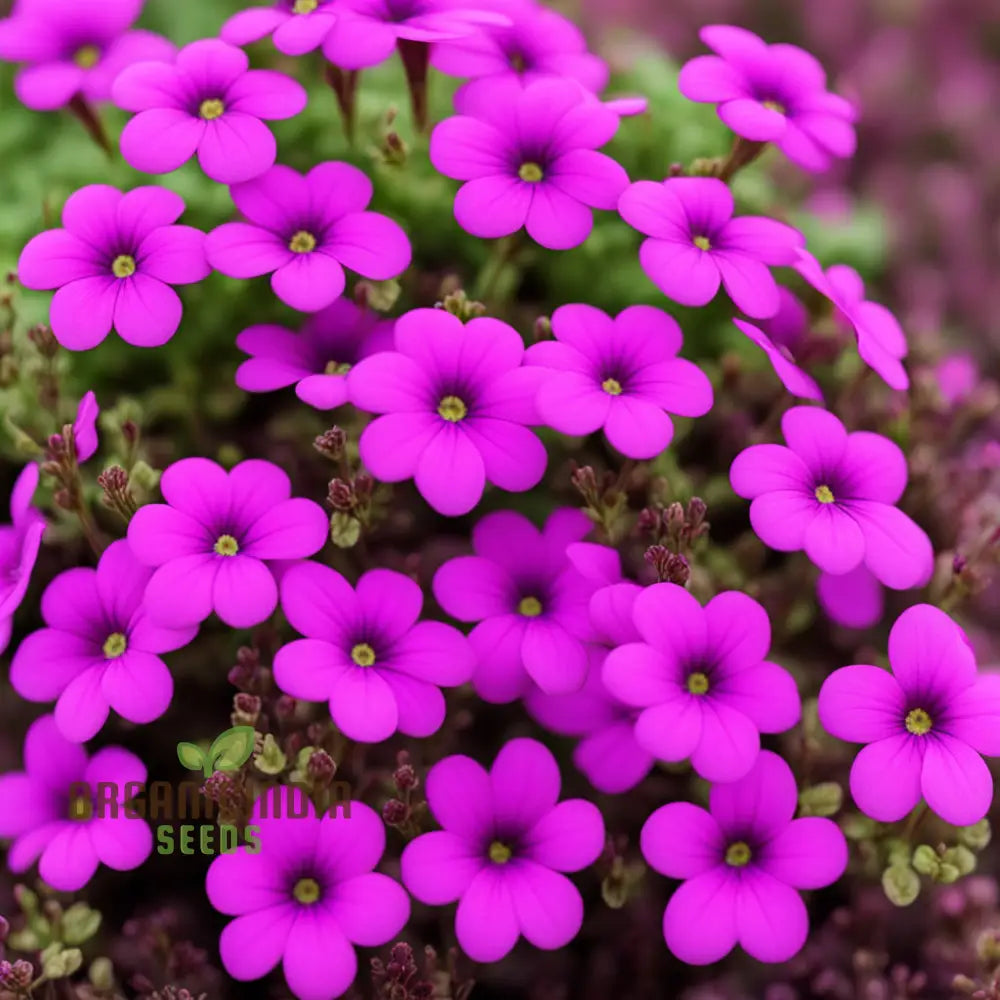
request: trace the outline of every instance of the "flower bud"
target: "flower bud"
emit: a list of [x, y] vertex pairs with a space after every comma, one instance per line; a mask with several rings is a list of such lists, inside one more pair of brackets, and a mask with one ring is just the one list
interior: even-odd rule
[[262, 706], [261, 698], [251, 694], [242, 692], [235, 695], [233, 702], [234, 709], [231, 715], [232, 725], [243, 725], [254, 726], [259, 718]]
[[382, 818], [387, 825], [396, 826], [404, 822], [408, 814], [408, 808], [402, 801], [393, 798], [388, 800], [384, 805], [382, 809]]
[[297, 705], [296, 699], [288, 695], [282, 695], [276, 701], [274, 705], [274, 712], [278, 719], [283, 720], [289, 719], [294, 715]]
[[354, 491], [352, 485], [339, 478], [335, 478], [329, 482], [327, 499], [329, 503], [335, 510], [349, 512], [354, 509], [355, 505]]
[[894, 864], [885, 869], [881, 879], [883, 890], [886, 896], [893, 905], [900, 907], [904, 907], [913, 903], [919, 895], [920, 889], [920, 879], [914, 870], [908, 866], [898, 864]]
[[958, 838], [960, 843], [975, 851], [983, 850], [991, 841], [991, 827], [988, 819], [984, 819], [974, 825], [960, 828], [958, 832]]
[[799, 811], [801, 816], [828, 817], [835, 815], [841, 808], [843, 800], [843, 790], [837, 782], [824, 782], [803, 789], [799, 796]]
[[106, 957], [101, 956], [95, 959], [91, 964], [88, 971], [88, 978], [96, 990], [103, 992], [110, 992], [114, 987], [114, 978], [112, 962]]
[[361, 533], [361, 524], [359, 520], [347, 512], [339, 510], [332, 515], [330, 522], [330, 533], [331, 539], [336, 546], [343, 549], [351, 548], [358, 543]]
[[334, 426], [314, 439], [313, 446], [318, 452], [333, 461], [338, 461], [344, 456], [347, 439], [346, 433], [340, 427]]
[[941, 859], [943, 864], [953, 866], [961, 876], [969, 875], [975, 870], [977, 862], [976, 855], [967, 847], [963, 845], [957, 845], [946, 850]]
[[285, 768], [287, 764], [287, 759], [284, 753], [275, 740], [274, 735], [269, 733], [264, 736], [262, 748], [254, 760], [254, 766], [264, 774], [273, 775], [280, 774]]
[[413, 767], [409, 763], [404, 763], [394, 772], [393, 779], [397, 789], [401, 792], [405, 792], [413, 789], [417, 787], [419, 780]]
[[336, 773], [337, 765], [330, 755], [325, 751], [321, 749], [313, 752], [309, 758], [306, 770], [309, 778], [315, 786], [323, 788], [330, 786]]
[[918, 873], [934, 878], [938, 875], [941, 865], [941, 859], [936, 851], [929, 845], [923, 844], [916, 847], [913, 853], [911, 861], [912, 866]]

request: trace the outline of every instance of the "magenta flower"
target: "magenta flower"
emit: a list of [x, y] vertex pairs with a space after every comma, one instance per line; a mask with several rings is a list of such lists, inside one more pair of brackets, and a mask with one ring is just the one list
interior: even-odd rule
[[309, 405], [325, 410], [340, 406], [348, 401], [348, 372], [362, 358], [380, 351], [392, 351], [394, 344], [392, 323], [373, 311], [356, 305], [348, 299], [341, 298], [308, 319], [298, 334], [284, 327], [268, 324], [249, 327], [237, 335], [236, 346], [251, 357], [237, 369], [236, 383], [243, 391], [267, 392], [294, 384], [297, 396]]
[[13, 616], [25, 596], [46, 524], [44, 516], [30, 505], [39, 481], [39, 466], [33, 462], [24, 468], [16, 480], [10, 499], [11, 524], [0, 524], [0, 653], [5, 650], [11, 637]]
[[270, 35], [276, 48], [285, 55], [302, 55], [320, 46], [336, 20], [339, 3], [334, 0], [279, 0], [276, 4], [269, 6], [255, 6], [239, 11], [225, 22], [220, 31], [220, 39], [233, 45], [246, 45]]
[[896, 590], [924, 585], [933, 571], [933, 551], [928, 537], [909, 517], [896, 508], [907, 482], [907, 463], [902, 451], [889, 439], [867, 431], [849, 433], [832, 413], [813, 407], [793, 407], [782, 416], [782, 430], [788, 446], [768, 444], [750, 446], [734, 459], [730, 472], [731, 485], [738, 495], [751, 500], [750, 522], [763, 543], [780, 552], [804, 551], [823, 572], [844, 575], [863, 563], [881, 583]]
[[174, 684], [169, 670], [157, 654], [182, 648], [194, 638], [198, 628], [171, 629], [155, 626], [150, 620], [142, 599], [153, 570], [139, 563], [124, 540], [114, 542], [101, 556], [97, 569], [73, 568], [58, 575], [44, 591], [40, 611], [47, 627], [25, 637], [12, 659], [10, 674], [11, 684], [21, 697], [38, 702], [57, 701], [54, 717], [62, 736], [80, 744], [92, 738], [103, 726], [111, 709], [132, 723], [145, 724], [161, 716], [170, 705]]
[[921, 604], [904, 610], [891, 629], [888, 648], [891, 672], [871, 665], [851, 665], [835, 671], [822, 685], [818, 707], [820, 722], [834, 737], [866, 745], [857, 755], [850, 774], [851, 793], [859, 809], [881, 822], [894, 822], [906, 816], [923, 797], [932, 810], [947, 822], [959, 826], [974, 824], [986, 816], [992, 802], [993, 780], [981, 755], [1000, 756], [1000, 674], [977, 674], [974, 652], [964, 632], [947, 614], [931, 605]]
[[311, 169], [305, 176], [281, 164], [273, 167], [260, 176], [229, 188], [233, 201], [248, 222], [225, 223], [208, 234], [205, 248], [212, 267], [233, 278], [248, 278], [270, 273], [273, 291], [284, 302], [300, 311], [315, 312], [332, 303], [345, 289], [345, 266], [372, 280], [385, 280], [399, 275], [409, 264], [412, 252], [404, 231], [393, 220], [365, 209], [374, 193], [370, 179], [354, 166], [338, 162], [325, 162]]
[[715, 25], [702, 28], [699, 36], [717, 55], [692, 58], [682, 69], [678, 81], [679, 90], [692, 101], [717, 104], [718, 117], [738, 135], [754, 142], [772, 142], [791, 160], [807, 171], [818, 173], [828, 169], [833, 159], [851, 157], [856, 149], [855, 110], [847, 100], [826, 91], [826, 75], [820, 63], [809, 53], [791, 44], [768, 45], [756, 35], [744, 29], [727, 25]]
[[509, 18], [496, 12], [485, 9], [468, 0], [337, 0], [336, 18], [323, 43], [323, 54], [334, 64], [345, 69], [359, 69], [376, 65], [387, 59], [400, 41], [429, 43], [467, 36], [479, 32], [482, 25], [509, 24]]
[[633, 227], [650, 238], [640, 246], [640, 261], [646, 274], [667, 297], [687, 306], [704, 306], [713, 299], [722, 283], [736, 307], [754, 319], [774, 315], [780, 306], [778, 288], [767, 266], [792, 265], [798, 260], [796, 249], [806, 244], [803, 235], [791, 227], [769, 218], [746, 216], [733, 218], [734, 204], [732, 193], [721, 179], [703, 177], [677, 177], [660, 182], [637, 181], [622, 194], [618, 204], [620, 214]]
[[331, 1000], [347, 991], [359, 972], [355, 946], [372, 947], [386, 943], [399, 933], [409, 918], [409, 899], [400, 885], [387, 876], [373, 871], [385, 850], [385, 828], [379, 816], [361, 801], [351, 801], [349, 816], [340, 813], [318, 817], [302, 790], [279, 786], [256, 801], [249, 825], [257, 830], [258, 853], [249, 853], [246, 845], [214, 859], [206, 876], [206, 892], [214, 909], [235, 917], [222, 932], [218, 948], [227, 973], [240, 982], [263, 978], [281, 961], [287, 986], [299, 1000]]
[[757, 326], [734, 317], [733, 324], [754, 343], [764, 351], [775, 373], [787, 391], [794, 396], [823, 403], [822, 393], [816, 381], [796, 364], [788, 348], [775, 342]]
[[810, 320], [808, 311], [801, 301], [790, 291], [783, 286], [778, 286], [779, 304], [777, 312], [772, 316], [761, 320], [758, 325], [777, 348], [787, 350], [794, 357], [808, 333]]
[[641, 833], [641, 851], [651, 866], [665, 876], [684, 880], [672, 896], [664, 912], [663, 931], [667, 947], [685, 964], [706, 965], [719, 961], [738, 944], [756, 960], [770, 963], [788, 961], [804, 946], [808, 932], [808, 914], [798, 890], [822, 888], [833, 883], [844, 873], [848, 858], [846, 839], [833, 821], [816, 817], [793, 819], [799, 794], [790, 767], [776, 753], [761, 751], [752, 770], [739, 781], [711, 786], [708, 811], [686, 802], [673, 802], [659, 808], [646, 820]]
[[184, 201], [174, 193], [158, 187], [140, 187], [125, 193], [106, 185], [89, 185], [71, 194], [62, 211], [63, 229], [48, 230], [32, 238], [21, 253], [16, 272], [23, 286], [37, 290], [56, 289], [50, 308], [51, 329], [62, 346], [71, 350], [89, 350], [102, 342], [112, 328], [130, 345], [142, 347], [161, 347], [177, 331], [183, 311], [180, 298], [170, 285], [199, 282], [211, 272], [204, 254], [205, 235], [193, 227], [173, 224], [184, 210]]
[[546, 77], [571, 78], [593, 92], [601, 91], [608, 82], [609, 68], [603, 60], [588, 51], [585, 36], [574, 23], [559, 13], [527, 0], [502, 8], [510, 17], [510, 26], [485, 26], [482, 30], [455, 40], [435, 43], [431, 50], [430, 63], [439, 71], [455, 77], [489, 80], [491, 86], [509, 74], [518, 77], [524, 86]]
[[766, 611], [749, 596], [732, 590], [715, 596], [704, 608], [683, 588], [667, 582], [650, 586], [635, 598], [631, 618], [642, 640], [618, 646], [609, 653], [603, 667], [603, 681], [611, 693], [626, 704], [643, 710], [635, 722], [635, 737], [640, 746], [663, 761], [676, 762], [689, 758], [696, 773], [711, 781], [735, 781], [749, 772], [760, 751], [760, 733], [782, 733], [796, 724], [802, 710], [795, 682], [783, 668], [765, 660], [772, 639]]
[[933, 374], [943, 401], [948, 408], [953, 408], [963, 403], [969, 398], [980, 383], [981, 379], [979, 368], [973, 356], [966, 352], [947, 355], [933, 368]]
[[293, 641], [278, 650], [273, 666], [276, 685], [292, 697], [314, 701], [329, 701], [331, 715], [338, 728], [351, 739], [377, 744], [397, 731], [419, 739], [436, 733], [445, 719], [445, 700], [439, 686], [455, 687], [470, 681], [476, 662], [469, 641], [456, 629], [438, 621], [418, 621], [424, 597], [418, 584], [402, 574], [377, 568], [362, 575], [355, 589], [336, 571], [315, 563], [304, 563], [286, 571], [281, 584], [281, 605], [291, 625], [306, 638]]
[[549, 694], [580, 690], [587, 672], [586, 642], [593, 637], [587, 614], [587, 602], [601, 583], [580, 573], [566, 550], [589, 533], [593, 525], [580, 510], [561, 508], [551, 514], [541, 532], [528, 519], [512, 511], [499, 511], [484, 516], [471, 532], [474, 555], [455, 558], [442, 565], [433, 579], [433, 593], [444, 611], [461, 621], [478, 623], [469, 636], [478, 660], [473, 682], [479, 696], [492, 703], [508, 703], [526, 694], [532, 681]]
[[824, 271], [816, 259], [801, 249], [795, 268], [806, 281], [834, 304], [837, 319], [853, 331], [856, 337], [859, 357], [892, 388], [901, 391], [909, 388], [909, 378], [901, 362], [908, 352], [904, 333], [895, 317], [883, 305], [864, 300], [864, 284], [855, 270], [845, 265], [834, 265]]
[[[51, 714], [38, 719], [29, 727], [24, 746], [24, 771], [0, 774], [0, 799], [5, 804], [0, 814], [0, 838], [14, 839], [6, 855], [10, 871], [22, 874], [38, 859], [40, 877], [50, 886], [65, 893], [78, 891], [93, 877], [100, 863], [121, 872], [139, 867], [151, 853], [153, 841], [149, 827], [137, 814], [129, 815], [125, 802], [127, 795], [135, 794], [147, 778], [146, 768], [135, 755], [115, 745], [101, 749], [89, 760], [83, 747], [62, 737]], [[105, 793], [113, 789], [113, 802]], [[103, 782], [111, 788], [98, 789]]]
[[176, 629], [200, 623], [214, 610], [224, 622], [234, 628], [247, 628], [265, 621], [277, 607], [278, 589], [270, 562], [308, 558], [323, 547], [328, 531], [327, 517], [319, 505], [302, 497], [291, 499], [291, 484], [287, 475], [273, 463], [259, 460], [244, 460], [228, 472], [205, 458], [186, 458], [164, 470], [159, 487], [167, 503], [142, 506], [128, 525], [128, 542], [140, 562], [156, 568], [145, 591], [145, 606], [153, 623]]
[[76, 457], [78, 462], [86, 461], [95, 454], [98, 446], [98, 438], [96, 424], [100, 411], [94, 392], [89, 390], [79, 401], [76, 417], [73, 426], [73, 435]]
[[636, 459], [650, 459], [664, 450], [673, 438], [673, 424], [668, 413], [691, 417], [702, 416], [711, 409], [713, 398], [711, 382], [694, 364], [676, 356], [682, 344], [682, 332], [674, 319], [657, 308], [641, 305], [629, 307], [614, 318], [588, 304], [563, 305], [552, 314], [553, 340], [532, 345], [525, 354], [525, 363], [543, 366], [547, 370], [536, 397], [539, 414], [550, 427], [570, 435], [586, 435], [603, 428], [610, 443], [623, 454]]
[[418, 491], [437, 512], [450, 516], [466, 515], [480, 501], [487, 481], [507, 491], [522, 492], [538, 485], [548, 460], [543, 445], [525, 425], [539, 423], [534, 401], [542, 370], [520, 367], [525, 349], [519, 333], [499, 320], [482, 317], [465, 324], [445, 310], [415, 309], [397, 320], [395, 328], [396, 351], [374, 354], [360, 361], [348, 375], [349, 399], [361, 409], [380, 414], [362, 433], [359, 444], [362, 461], [375, 477], [386, 482], [398, 482], [413, 477]]
[[476, 962], [495, 962], [510, 953], [521, 934], [534, 946], [548, 951], [566, 946], [582, 926], [583, 904], [579, 891], [562, 872], [576, 872], [594, 863], [604, 846], [604, 824], [598, 808], [588, 801], [572, 799], [559, 802], [561, 779], [554, 756], [543, 746], [532, 739], [513, 739], [500, 750], [489, 773], [468, 756], [447, 757], [432, 767], [425, 782], [429, 810], [444, 829], [419, 836], [403, 850], [401, 861], [402, 882], [414, 897], [432, 906], [459, 902], [454, 926], [459, 945]]
[[33, 110], [53, 110], [65, 106], [78, 94], [91, 103], [110, 100], [112, 83], [119, 73], [134, 62], [149, 60], [171, 61], [176, 48], [165, 38], [144, 30], [128, 30], [141, 11], [143, 0], [21, 0], [11, 17], [0, 20], [0, 60], [28, 64], [15, 76], [14, 87], [19, 100]]
[[873, 626], [881, 620], [884, 609], [884, 594], [882, 585], [863, 562], [854, 569], [841, 576], [823, 572], [819, 575], [816, 586], [818, 603], [826, 615], [837, 624], [848, 628], [863, 629]]
[[444, 175], [465, 182], [456, 195], [453, 212], [460, 226], [471, 234], [486, 238], [510, 235], [524, 227], [533, 240], [549, 249], [568, 249], [584, 242], [593, 228], [592, 208], [614, 209], [629, 180], [623, 168], [611, 158], [595, 150], [610, 140], [618, 128], [619, 116], [592, 98], [573, 80], [545, 79], [523, 88], [516, 76], [504, 76], [480, 92], [480, 100], [463, 99], [463, 114], [442, 121], [431, 135], [430, 158], [435, 168]]
[[305, 89], [289, 76], [270, 70], [249, 70], [249, 59], [242, 50], [217, 39], [201, 39], [181, 49], [173, 65], [153, 62], [136, 63], [118, 76], [113, 85], [113, 99], [120, 108], [138, 113], [123, 128], [120, 144], [123, 157], [135, 169], [156, 175], [176, 170], [196, 153], [202, 169], [210, 179], [226, 184], [248, 181], [274, 165], [277, 149], [275, 138], [262, 120], [288, 119], [302, 111], [308, 101]]

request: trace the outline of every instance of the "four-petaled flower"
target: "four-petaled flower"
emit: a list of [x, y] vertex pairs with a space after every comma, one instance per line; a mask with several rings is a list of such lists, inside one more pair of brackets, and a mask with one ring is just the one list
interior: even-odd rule
[[259, 40], [270, 34], [275, 47], [285, 55], [301, 55], [318, 47], [329, 32], [337, 16], [339, 0], [279, 0], [272, 6], [255, 6], [239, 11], [227, 20], [220, 30], [220, 39], [234, 45], [246, 45]]
[[736, 327], [765, 353], [775, 373], [786, 390], [794, 396], [819, 402], [823, 401], [822, 392], [815, 380], [796, 364], [788, 347], [776, 342], [757, 326], [736, 317], [733, 322]]

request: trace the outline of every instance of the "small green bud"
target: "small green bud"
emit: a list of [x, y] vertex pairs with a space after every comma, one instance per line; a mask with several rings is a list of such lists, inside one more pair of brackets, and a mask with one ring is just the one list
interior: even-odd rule
[[882, 886], [886, 896], [895, 906], [904, 907], [913, 903], [919, 895], [920, 889], [920, 878], [910, 867], [899, 864], [893, 864], [886, 868], [882, 875]]
[[394, 279], [383, 281], [364, 281], [366, 304], [376, 311], [381, 312], [387, 312], [391, 310], [400, 296], [403, 287]]
[[254, 766], [264, 774], [273, 775], [281, 773], [287, 765], [287, 758], [275, 740], [273, 734], [267, 733], [264, 738], [262, 747], [259, 754], [254, 761]]
[[945, 851], [942, 857], [942, 862], [955, 867], [961, 876], [968, 875], [975, 870], [977, 862], [976, 856], [967, 846], [957, 845]]
[[70, 906], [64, 913], [62, 922], [63, 930], [62, 941], [68, 945], [76, 945], [84, 943], [95, 935], [101, 923], [101, 915], [98, 911], [91, 909], [85, 902], [78, 902]]
[[908, 866], [912, 855], [912, 851], [908, 842], [899, 838], [889, 838], [885, 843], [887, 861], [889, 865], [899, 865]]
[[36, 893], [23, 884], [20, 884], [15, 887], [14, 893], [17, 904], [26, 915], [31, 915], [37, 911], [39, 903], [38, 897]]
[[843, 790], [837, 782], [824, 782], [801, 790], [799, 797], [799, 815], [806, 817], [829, 817], [835, 814], [840, 810], [843, 800]]
[[160, 480], [161, 472], [153, 469], [144, 461], [139, 460], [133, 467], [130, 473], [130, 480], [146, 492], [152, 492], [157, 486]]
[[114, 987], [114, 980], [113, 967], [109, 958], [101, 956], [95, 959], [89, 967], [88, 976], [90, 982], [97, 991], [110, 992]]
[[860, 814], [853, 814], [841, 819], [840, 824], [843, 833], [849, 840], [862, 841], [870, 838], [875, 834], [876, 823], [868, 817]]
[[941, 859], [936, 851], [930, 845], [922, 844], [914, 850], [912, 858], [912, 866], [918, 873], [936, 878], [941, 867]]
[[983, 850], [991, 841], [991, 827], [988, 819], [984, 819], [973, 825], [958, 829], [958, 838], [960, 843], [975, 851]]
[[942, 884], [950, 884], [955, 882], [962, 876], [959, 870], [956, 866], [943, 862], [940, 865], [936, 875], [935, 881]]
[[76, 972], [83, 965], [83, 956], [81, 950], [74, 948], [70, 948], [50, 955], [46, 958], [46, 952], [42, 952], [42, 968], [44, 977], [51, 980], [66, 978]]
[[330, 525], [331, 540], [340, 548], [345, 549], [353, 547], [359, 540], [361, 532], [361, 524], [359, 520], [349, 513], [342, 511], [337, 511], [331, 516]]

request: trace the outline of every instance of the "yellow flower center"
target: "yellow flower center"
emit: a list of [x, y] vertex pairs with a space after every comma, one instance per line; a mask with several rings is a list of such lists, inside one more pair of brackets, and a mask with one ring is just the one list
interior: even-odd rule
[[701, 235], [693, 237], [693, 242], [696, 247], [703, 251], [707, 251], [711, 249], [712, 244], [708, 237]]
[[538, 617], [543, 611], [542, 605], [538, 598], [531, 596], [526, 596], [520, 600], [518, 607], [518, 611], [522, 616], [529, 617]]
[[785, 114], [786, 110], [784, 106], [778, 102], [773, 100], [766, 100], [761, 102], [763, 107], [781, 114]]
[[499, 841], [493, 841], [489, 848], [489, 856], [490, 860], [497, 864], [505, 864], [512, 858], [512, 851], [508, 846]]
[[440, 416], [448, 421], [457, 423], [467, 416], [468, 409], [463, 400], [456, 396], [452, 395], [447, 395], [440, 400], [437, 410]]
[[291, 10], [295, 14], [307, 14], [316, 10], [319, 5], [319, 0], [295, 0]]
[[215, 120], [222, 116], [225, 110], [224, 104], [221, 99], [214, 98], [203, 100], [200, 105], [199, 110], [200, 117], [206, 120]]
[[315, 236], [308, 231], [300, 230], [293, 234], [288, 244], [289, 248], [292, 252], [302, 254], [311, 252], [315, 250], [317, 243]]
[[89, 797], [80, 795], [72, 798], [69, 803], [68, 815], [68, 819], [72, 821], [89, 821], [93, 816], [93, 806]]
[[80, 68], [85, 69], [91, 69], [99, 62], [101, 55], [100, 49], [94, 45], [84, 45], [76, 51], [73, 57], [73, 62]]
[[742, 867], [747, 865], [751, 861], [752, 853], [748, 845], [743, 841], [731, 843], [727, 849], [725, 855], [725, 864], [735, 867]]
[[905, 727], [908, 732], [914, 735], [926, 735], [932, 728], [932, 720], [928, 712], [921, 708], [915, 708], [908, 712], [905, 719]]
[[351, 651], [351, 655], [352, 659], [358, 666], [367, 667], [374, 665], [376, 658], [373, 648], [367, 643], [359, 643], [354, 646]]
[[120, 279], [126, 278], [134, 274], [136, 270], [136, 261], [132, 256], [123, 254], [116, 257], [112, 263], [112, 272], [114, 276]]
[[331, 360], [326, 363], [324, 370], [324, 374], [329, 375], [343, 375], [348, 373], [353, 366], [349, 363], [344, 363]]
[[690, 674], [687, 679], [686, 685], [689, 692], [696, 695], [703, 695], [707, 693], [710, 685], [708, 676], [703, 672], [698, 671]]
[[518, 171], [518, 174], [521, 180], [531, 183], [538, 183], [543, 179], [544, 173], [540, 165], [534, 162], [526, 162], [521, 165]]
[[608, 394], [614, 396], [620, 395], [622, 392], [622, 387], [619, 381], [613, 378], [607, 378], [602, 383], [602, 389]]
[[310, 878], [301, 878], [295, 885], [293, 891], [294, 898], [300, 903], [306, 905], [311, 905], [316, 903], [319, 899], [321, 894], [321, 890], [317, 880]]
[[119, 632], [115, 632], [108, 636], [103, 645], [102, 649], [106, 658], [111, 659], [117, 658], [124, 654], [127, 648], [127, 640], [125, 635]]
[[228, 534], [223, 534], [217, 540], [214, 546], [214, 550], [217, 554], [228, 557], [235, 556], [239, 550], [239, 546], [235, 538]]
[[816, 487], [814, 495], [819, 502], [826, 504], [834, 503], [835, 499], [834, 495], [830, 487], [824, 484]]

